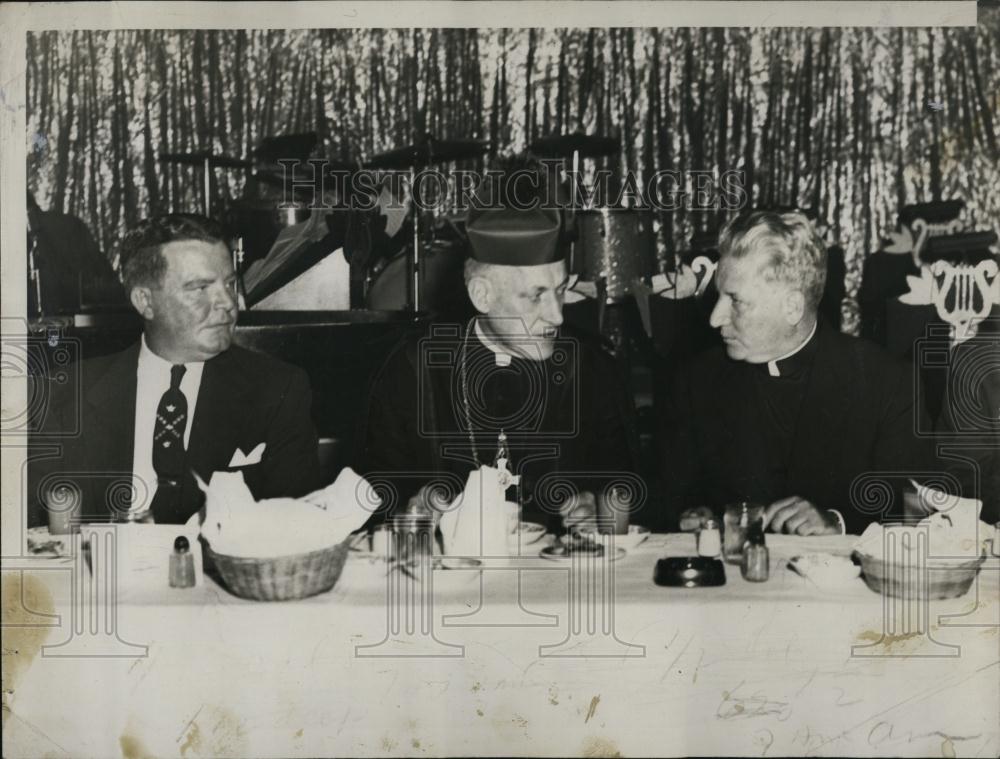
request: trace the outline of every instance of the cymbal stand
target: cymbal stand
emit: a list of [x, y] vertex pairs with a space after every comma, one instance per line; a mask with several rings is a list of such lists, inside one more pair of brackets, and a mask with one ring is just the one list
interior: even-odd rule
[[29, 279], [33, 283], [35, 294], [35, 306], [36, 316], [41, 316], [43, 312], [41, 292], [40, 271], [37, 265], [36, 257], [37, 249], [37, 236], [29, 231], [30, 242], [29, 247]]
[[206, 156], [204, 160], [203, 169], [204, 203], [204, 214], [207, 218], [211, 216], [210, 186], [211, 174], [210, 157]]
[[245, 254], [242, 237], [237, 237], [235, 247], [233, 254], [233, 264], [236, 277], [236, 289], [238, 310], [243, 311], [247, 310], [245, 285], [243, 274], [243, 265]]
[[421, 277], [420, 268], [420, 216], [415, 197], [416, 168], [411, 164], [410, 171], [410, 193], [411, 209], [413, 216], [413, 249], [411, 263], [412, 270], [410, 285], [412, 310], [417, 313], [420, 309], [420, 281]]
[[[571, 201], [571, 216], [575, 225], [576, 215], [576, 195], [579, 167], [579, 149], [574, 149], [573, 154], [572, 164], [573, 174], [572, 185], [570, 189]], [[576, 235], [574, 234], [570, 246], [570, 253], [569, 270], [571, 273], [576, 271]]]

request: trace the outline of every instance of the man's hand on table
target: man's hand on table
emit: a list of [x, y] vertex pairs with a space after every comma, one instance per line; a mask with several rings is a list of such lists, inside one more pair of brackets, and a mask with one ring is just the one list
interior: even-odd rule
[[827, 535], [842, 535], [841, 521], [835, 512], [817, 507], [809, 501], [798, 496], [791, 496], [774, 502], [766, 508], [764, 516], [764, 527], [772, 532], [804, 536]]
[[560, 513], [562, 517], [564, 526], [569, 529], [589, 521], [592, 522], [596, 520], [597, 506], [594, 494], [588, 491], [584, 491], [570, 497], [560, 508]]

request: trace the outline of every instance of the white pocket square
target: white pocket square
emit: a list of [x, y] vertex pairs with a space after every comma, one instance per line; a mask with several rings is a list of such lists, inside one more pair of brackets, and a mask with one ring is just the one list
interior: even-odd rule
[[267, 443], [261, 442], [246, 455], [240, 448], [236, 449], [229, 464], [229, 468], [238, 467], [244, 467], [260, 463], [264, 451]]

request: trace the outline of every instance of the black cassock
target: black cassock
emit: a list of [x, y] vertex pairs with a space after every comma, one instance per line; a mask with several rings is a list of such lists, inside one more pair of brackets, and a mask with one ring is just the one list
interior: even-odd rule
[[521, 476], [519, 494], [524, 520], [555, 526], [558, 507], [570, 489], [595, 492], [624, 475], [634, 483], [638, 458], [633, 406], [616, 363], [592, 340], [563, 329], [552, 357], [542, 362], [515, 357], [504, 367], [467, 325], [435, 325], [428, 336], [408, 338], [394, 350], [375, 379], [357, 467], [379, 490], [384, 502], [372, 522], [380, 521], [429, 482], [442, 482], [458, 489], [477, 465], [494, 466], [501, 430], [506, 437], [512, 473]]
[[821, 322], [811, 341], [791, 358], [778, 362], [780, 376], [770, 376], [766, 366], [729, 359], [722, 347], [704, 352], [677, 372], [660, 419], [660, 445], [664, 508], [658, 528], [674, 529], [683, 509], [706, 505], [719, 513], [727, 503], [748, 500], [764, 504], [793, 495], [805, 498], [820, 508], [839, 510], [850, 533], [859, 533], [871, 522], [901, 514], [901, 490], [912, 476], [921, 479], [936, 469], [932, 444], [913, 431], [927, 426], [916, 421], [924, 412], [914, 405], [913, 370], [870, 342], [842, 334]]
[[980, 519], [991, 524], [1000, 524], [1000, 319], [990, 319], [981, 323], [976, 337], [952, 348], [949, 380], [941, 419], [937, 428], [936, 440], [942, 447], [942, 457], [946, 470], [957, 479], [961, 495], [983, 501]]

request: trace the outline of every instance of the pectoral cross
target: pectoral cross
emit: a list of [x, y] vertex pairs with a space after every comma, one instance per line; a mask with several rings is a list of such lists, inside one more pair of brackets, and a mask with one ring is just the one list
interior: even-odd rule
[[520, 480], [520, 475], [513, 475], [508, 466], [509, 458], [509, 453], [507, 447], [507, 440], [505, 434], [502, 429], [498, 436], [498, 447], [494, 466], [498, 471], [498, 483], [504, 492], [510, 487], [519, 484]]

